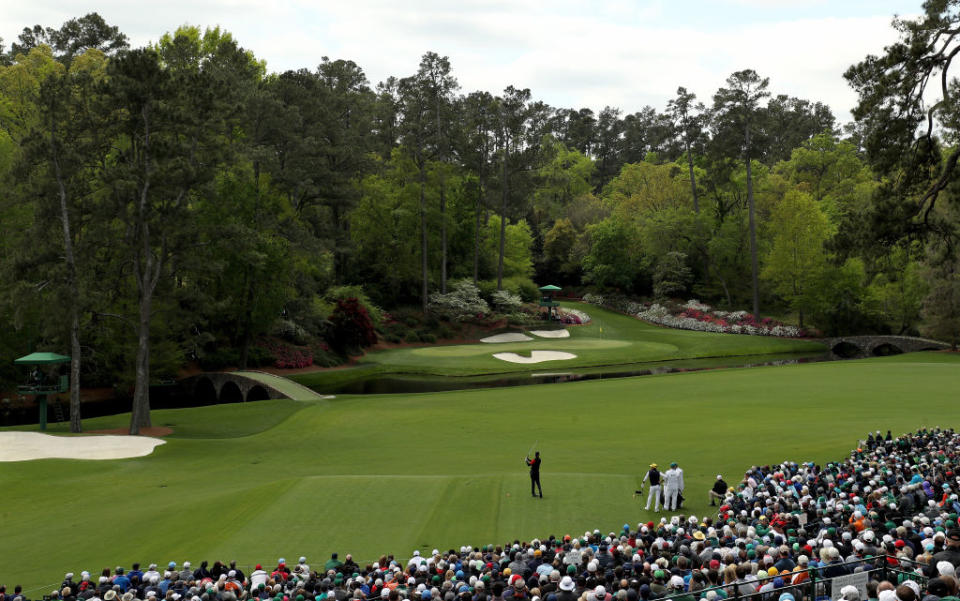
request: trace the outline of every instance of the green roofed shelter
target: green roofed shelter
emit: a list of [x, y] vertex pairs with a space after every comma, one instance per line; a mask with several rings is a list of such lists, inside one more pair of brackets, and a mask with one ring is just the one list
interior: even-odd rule
[[558, 319], [558, 305], [554, 298], [554, 294], [562, 289], [560, 287], [553, 285], [547, 285], [539, 287], [539, 289], [542, 293], [539, 305], [541, 308], [546, 307], [546, 319]]
[[67, 356], [49, 352], [35, 352], [15, 360], [13, 364], [22, 365], [37, 365], [60, 364], [70, 362], [71, 358]]
[[67, 375], [60, 375], [52, 379], [48, 379], [48, 375], [38, 366], [47, 366], [67, 363], [71, 362], [71, 357], [49, 352], [35, 352], [13, 361], [15, 365], [34, 366], [30, 383], [22, 386], [18, 386], [18, 393], [34, 395], [38, 407], [40, 431], [45, 431], [47, 423], [47, 395], [67, 392], [69, 383]]

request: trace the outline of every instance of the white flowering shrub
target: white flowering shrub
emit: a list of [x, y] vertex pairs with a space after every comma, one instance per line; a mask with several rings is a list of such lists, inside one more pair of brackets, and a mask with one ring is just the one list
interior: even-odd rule
[[509, 313], [514, 312], [522, 306], [522, 301], [521, 297], [506, 290], [498, 290], [492, 294], [491, 300], [496, 309], [503, 313]]
[[683, 306], [684, 309], [690, 309], [705, 312], [711, 311], [711, 307], [708, 305], [700, 302], [696, 299], [689, 299]]
[[657, 322], [670, 315], [670, 311], [665, 307], [659, 304], [655, 303], [647, 309], [643, 311], [639, 311], [635, 313], [638, 317], [645, 320]]
[[445, 294], [435, 293], [430, 295], [428, 302], [429, 310], [452, 321], [460, 321], [471, 318], [482, 317], [489, 312], [489, 305], [479, 296], [479, 289], [466, 279], [453, 284], [453, 290]]
[[601, 295], [591, 293], [587, 293], [583, 295], [582, 300], [587, 303], [599, 306], [605, 305], [605, 298]]

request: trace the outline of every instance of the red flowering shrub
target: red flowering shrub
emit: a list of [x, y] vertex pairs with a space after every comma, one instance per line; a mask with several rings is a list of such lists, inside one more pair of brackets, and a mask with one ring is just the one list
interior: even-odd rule
[[259, 342], [259, 345], [268, 350], [275, 358], [274, 366], [283, 369], [293, 369], [307, 367], [313, 365], [313, 351], [308, 347], [300, 347], [273, 340]]
[[332, 326], [328, 339], [332, 347], [342, 352], [356, 351], [365, 347], [371, 346], [377, 342], [377, 336], [373, 322], [366, 308], [355, 298], [339, 299], [330, 319]]

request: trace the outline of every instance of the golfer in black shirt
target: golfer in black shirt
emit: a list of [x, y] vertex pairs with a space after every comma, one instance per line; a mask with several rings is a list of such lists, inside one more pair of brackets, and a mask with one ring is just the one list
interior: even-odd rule
[[543, 498], [541, 485], [540, 482], [540, 469], [541, 461], [539, 452], [536, 452], [533, 461], [528, 456], [526, 459], [526, 464], [530, 467], [531, 491], [533, 497], [537, 497], [537, 491], [539, 491], [540, 498]]

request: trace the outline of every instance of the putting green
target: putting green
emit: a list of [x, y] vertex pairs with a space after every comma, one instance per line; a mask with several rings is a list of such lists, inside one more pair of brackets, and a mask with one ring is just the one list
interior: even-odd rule
[[488, 356], [496, 352], [511, 352], [520, 353], [533, 350], [555, 350], [547, 346], [558, 349], [586, 351], [604, 349], [613, 349], [631, 346], [646, 353], [667, 355], [675, 353], [678, 349], [675, 345], [649, 342], [633, 343], [623, 340], [607, 340], [584, 338], [569, 340], [565, 340], [506, 343], [480, 345], [476, 344], [470, 345], [438, 346], [413, 349], [409, 353], [415, 356], [434, 358]]
[[824, 345], [816, 341], [757, 336], [722, 334], [671, 329], [647, 323], [635, 318], [582, 303], [564, 302], [560, 304], [589, 313], [593, 321], [585, 325], [568, 327], [570, 338], [538, 338], [528, 342], [443, 345], [385, 350], [367, 353], [351, 370], [327, 370], [292, 376], [295, 381], [319, 391], [335, 389], [346, 382], [372, 376], [405, 375], [472, 376], [535, 371], [537, 364], [519, 364], [501, 361], [493, 357], [493, 353], [508, 352], [523, 354], [533, 350], [567, 351], [578, 357], [564, 362], [564, 369], [625, 365], [637, 363], [696, 358], [795, 353], [818, 353], [827, 351]]
[[[5, 499], [0, 508], [5, 544], [0, 547], [0, 565], [35, 598], [59, 582], [64, 572], [141, 562], [237, 560], [242, 566], [303, 554], [316, 563], [335, 550], [369, 562], [384, 552], [407, 558], [414, 549], [444, 548], [598, 529], [609, 531], [655, 517], [631, 496], [648, 463], [678, 461], [685, 470], [690, 512], [703, 516], [710, 509], [704, 495], [718, 472], [734, 483], [750, 464], [842, 458], [870, 429], [904, 431], [923, 426], [959, 426], [960, 410], [954, 395], [960, 383], [960, 355], [924, 353], [871, 360], [714, 371], [537, 386], [409, 395], [387, 395], [304, 402], [283, 400], [153, 412], [154, 424], [171, 426], [176, 433], [148, 457], [105, 461], [47, 460], [0, 464]], [[530, 499], [523, 457], [535, 440], [543, 456], [544, 499]], [[110, 545], [61, 544], [65, 533], [87, 531], [109, 532]], [[123, 426], [128, 415], [84, 420], [87, 429]]]

